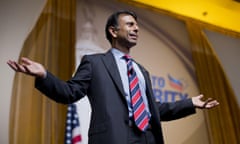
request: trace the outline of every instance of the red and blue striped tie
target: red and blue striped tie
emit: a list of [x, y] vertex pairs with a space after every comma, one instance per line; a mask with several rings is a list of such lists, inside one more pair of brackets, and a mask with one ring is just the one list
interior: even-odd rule
[[147, 128], [149, 124], [149, 120], [148, 113], [147, 113], [145, 104], [144, 104], [139, 85], [139, 81], [135, 71], [133, 68], [132, 59], [129, 55], [124, 55], [124, 59], [126, 60], [127, 64], [127, 71], [129, 82], [130, 93], [131, 101], [133, 112], [133, 116], [135, 123], [137, 126], [141, 131], [145, 131]]

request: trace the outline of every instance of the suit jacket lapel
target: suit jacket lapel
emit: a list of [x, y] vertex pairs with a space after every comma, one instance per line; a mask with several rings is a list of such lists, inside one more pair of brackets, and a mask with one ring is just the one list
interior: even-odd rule
[[106, 68], [108, 71], [116, 86], [119, 90], [121, 92], [122, 96], [125, 96], [125, 94], [122, 83], [119, 71], [118, 72], [118, 68], [113, 55], [111, 52], [112, 51], [108, 51], [102, 59], [106, 67]]
[[[109, 50], [102, 58], [103, 62], [111, 77], [117, 88], [120, 92], [124, 100], [125, 100], [125, 94], [122, 83], [119, 71], [113, 55]], [[151, 85], [151, 81], [149, 78], [149, 74], [142, 66], [138, 64], [141, 71], [145, 79], [146, 85], [146, 95], [149, 103], [149, 107], [152, 115], [152, 117], [154, 117], [156, 121], [160, 121], [159, 117], [160, 117], [158, 113], [157, 112], [157, 107], [155, 103], [154, 104], [155, 99], [153, 93]], [[126, 105], [127, 107], [127, 103], [125, 103]], [[160, 124], [159, 122], [158, 124]], [[160, 125], [159, 126], [160, 128]]]
[[[125, 94], [122, 83], [119, 71], [113, 55], [111, 52], [112, 51], [108, 51], [102, 59], [105, 66], [111, 77], [117, 88], [120, 92], [122, 96], [124, 99], [125, 101]], [[152, 114], [156, 117], [158, 117], [158, 113], [156, 113], [156, 109], [157, 109], [155, 104], [154, 103], [155, 99], [154, 98], [153, 91], [152, 93], [151, 81], [150, 81], [148, 72], [140, 65], [138, 64], [141, 71], [145, 79], [146, 85], [146, 95], [148, 99], [149, 105], [150, 110]], [[126, 105], [127, 107], [127, 102]]]

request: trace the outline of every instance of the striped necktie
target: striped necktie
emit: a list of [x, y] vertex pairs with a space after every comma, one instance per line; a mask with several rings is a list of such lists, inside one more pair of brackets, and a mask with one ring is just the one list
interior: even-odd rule
[[139, 81], [135, 71], [133, 68], [132, 59], [129, 55], [125, 55], [122, 57], [126, 60], [127, 66], [127, 71], [129, 82], [129, 88], [131, 101], [131, 105], [133, 110], [133, 116], [135, 123], [137, 126], [141, 131], [145, 131], [147, 128], [149, 124], [149, 120], [148, 113], [147, 113], [145, 104], [144, 104], [139, 85]]

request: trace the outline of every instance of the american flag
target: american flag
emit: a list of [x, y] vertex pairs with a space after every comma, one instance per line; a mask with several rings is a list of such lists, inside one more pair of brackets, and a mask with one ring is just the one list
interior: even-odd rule
[[80, 131], [80, 127], [79, 120], [76, 107], [76, 104], [71, 104], [67, 106], [69, 107], [68, 108], [66, 121], [65, 138], [65, 144], [81, 144], [82, 139]]

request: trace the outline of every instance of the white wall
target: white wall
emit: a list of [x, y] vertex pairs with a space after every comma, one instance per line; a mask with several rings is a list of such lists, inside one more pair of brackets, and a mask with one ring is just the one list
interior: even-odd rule
[[206, 31], [206, 33], [212, 46], [214, 47], [219, 59], [222, 64], [225, 71], [229, 80], [230, 80], [234, 91], [237, 97], [238, 103], [239, 106], [240, 104], [240, 87], [239, 89], [240, 83], [240, 76], [239, 78], [240, 70], [240, 63], [239, 65], [240, 58], [239, 53], [240, 55], [240, 39], [235, 38], [210, 31]]
[[10, 108], [11, 94], [14, 76], [14, 72], [8, 67], [6, 63], [8, 59], [17, 59], [23, 44], [24, 40], [30, 31], [38, 17], [44, 5], [45, 0], [4, 0], [0, 2], [0, 17], [1, 21], [0, 26], [0, 77], [0, 92], [1, 90], [0, 99], [0, 118], [1, 116], [0, 125], [0, 144], [9, 144], [8, 138], [9, 116]]

